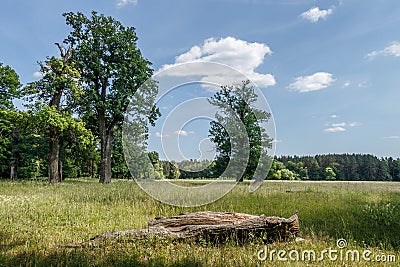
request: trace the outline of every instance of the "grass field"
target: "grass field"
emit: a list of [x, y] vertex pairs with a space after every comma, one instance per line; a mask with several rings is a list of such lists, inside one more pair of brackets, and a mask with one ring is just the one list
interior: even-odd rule
[[[140, 190], [134, 181], [114, 180], [110, 185], [103, 185], [92, 179], [81, 179], [77, 180], [67, 180], [58, 185], [50, 185], [45, 182], [24, 181], [13, 183], [5, 181], [0, 182], [0, 266], [216, 266], [400, 266], [400, 183], [320, 182], [266, 182], [253, 194], [247, 192], [248, 184], [238, 185], [235, 189], [220, 200], [202, 207], [190, 208], [173, 207], [157, 202]], [[271, 215], [289, 218], [295, 210], [299, 211], [301, 230], [299, 236], [305, 239], [301, 242], [289, 241], [264, 245], [259, 239], [242, 246], [231, 242], [221, 245], [214, 245], [206, 243], [188, 243], [157, 239], [105, 244], [97, 247], [65, 248], [63, 245], [87, 240], [100, 233], [117, 230], [145, 228], [149, 219], [159, 216], [170, 216], [182, 213], [202, 210], [236, 212]], [[337, 251], [338, 260], [330, 260], [323, 251], [330, 248]], [[360, 260], [342, 257], [349, 250], [359, 252]], [[303, 251], [315, 251], [317, 259], [301, 258]], [[347, 247], [339, 250], [335, 241], [343, 237], [347, 242]], [[280, 261], [276, 253], [280, 250], [286, 252], [287, 261]], [[264, 255], [267, 250], [267, 259], [259, 260], [256, 254]], [[367, 250], [372, 252], [366, 256], [367, 261], [360, 256]], [[317, 261], [321, 253], [325, 257], [323, 261]], [[296, 253], [301, 256], [296, 261]]]

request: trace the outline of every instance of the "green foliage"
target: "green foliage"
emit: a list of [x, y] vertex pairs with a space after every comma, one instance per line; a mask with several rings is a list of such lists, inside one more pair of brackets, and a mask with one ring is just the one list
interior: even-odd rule
[[335, 180], [336, 178], [336, 174], [331, 167], [326, 167], [325, 170], [325, 176], [326, 178], [324, 179], [329, 180]]
[[85, 128], [83, 123], [73, 118], [70, 110], [82, 93], [80, 83], [80, 73], [75, 67], [75, 63], [71, 60], [72, 52], [72, 48], [65, 49], [57, 43], [62, 58], [49, 57], [43, 62], [39, 62], [42, 78], [37, 81], [29, 83], [23, 90], [23, 95], [33, 103], [27, 105], [34, 114], [32, 117], [37, 128], [38, 132], [46, 136], [49, 144], [48, 149], [48, 167], [49, 169], [48, 174], [50, 183], [60, 182], [62, 179], [62, 163], [60, 160], [60, 143], [64, 144], [72, 142], [79, 142], [84, 148], [91, 144], [93, 138], [92, 133]]
[[[63, 14], [67, 24], [73, 28], [65, 42], [73, 47], [73, 58], [82, 74], [81, 79], [83, 83], [83, 93], [77, 109], [86, 122], [94, 125], [90, 125], [100, 140], [101, 152], [100, 182], [111, 182], [111, 152], [115, 129], [122, 126], [124, 116], [132, 97], [142, 84], [151, 77], [153, 71], [150, 67], [151, 63], [142, 57], [140, 50], [136, 46], [137, 38], [134, 27], [125, 27], [118, 21], [111, 17], [100, 15], [93, 11], [90, 18], [79, 12], [75, 13], [71, 12]], [[149, 119], [154, 119], [158, 111], [154, 110]]]
[[9, 109], [13, 107], [13, 105], [12, 100], [19, 95], [19, 91], [18, 90], [21, 85], [20, 83], [18, 74], [9, 66], [7, 65], [3, 66], [3, 63], [0, 62], [0, 109], [5, 109], [3, 108]]
[[11, 141], [13, 128], [12, 123], [12, 121], [10, 117], [10, 111], [8, 111], [4, 109], [0, 109], [0, 173], [1, 177], [5, 177], [9, 176], [10, 166], [9, 161], [11, 154]]
[[[39, 109], [44, 105], [53, 105], [58, 107], [60, 104], [66, 108], [70, 108], [75, 100], [79, 99], [82, 93], [79, 81], [80, 73], [75, 67], [75, 63], [69, 59], [66, 62], [59, 58], [53, 57], [46, 58], [45, 62], [38, 62], [40, 67], [40, 73], [42, 73], [42, 78], [37, 81], [32, 82], [23, 88], [22, 94], [31, 102], [35, 103], [28, 105], [29, 107]], [[55, 103], [58, 97], [58, 103]]]
[[212, 178], [219, 177], [214, 174], [215, 166], [215, 161], [205, 160], [199, 161], [191, 159], [192, 160], [186, 160], [178, 163], [179, 168], [181, 173], [180, 177], [181, 179], [194, 178]]
[[216, 116], [217, 121], [212, 121], [210, 130], [209, 130], [211, 141], [215, 143], [218, 156], [216, 163], [216, 173], [220, 174], [224, 171], [230, 160], [236, 160], [235, 164], [240, 168], [243, 164], [245, 168], [243, 175], [237, 174], [236, 179], [241, 182], [244, 178], [252, 178], [259, 162], [261, 154], [266, 152], [267, 148], [271, 148], [272, 142], [264, 128], [259, 125], [268, 121], [271, 115], [263, 110], [253, 108], [252, 105], [256, 102], [258, 97], [254, 90], [254, 87], [250, 85], [250, 81], [244, 81], [241, 85], [233, 86], [224, 86], [212, 97], [208, 100], [212, 104], [220, 109]]
[[85, 123], [81, 120], [72, 117], [71, 111], [57, 111], [55, 107], [47, 106], [43, 106], [42, 109], [33, 114], [32, 118], [33, 118], [35, 125], [40, 132], [45, 133], [49, 131], [53, 128], [57, 128], [65, 143], [74, 142], [78, 142], [81, 147], [86, 148], [91, 145], [94, 145], [93, 140], [94, 142], [93, 136], [90, 130], [85, 127]]
[[17, 172], [19, 178], [31, 178], [36, 176], [40, 176], [40, 170], [43, 169], [37, 167], [41, 157], [45, 155], [43, 151], [46, 151], [47, 147], [43, 147], [42, 138], [37, 132], [37, 130], [33, 125], [33, 116], [28, 112], [0, 109], [0, 174], [2, 178], [10, 178], [10, 163], [12, 156], [16, 156], [17, 165], [20, 167]]
[[129, 101], [129, 97], [133, 95], [142, 83], [152, 76], [152, 69], [149, 68], [150, 62], [142, 57], [140, 51], [136, 46], [137, 36], [133, 27], [126, 28], [118, 21], [110, 17], [98, 15], [94, 10], [90, 19], [81, 13], [65, 13], [66, 23], [73, 28], [66, 41], [74, 48], [73, 57], [82, 73], [82, 78], [85, 83], [84, 89], [83, 102], [79, 108], [84, 112], [90, 111], [94, 107], [96, 112], [99, 108], [107, 109], [107, 119], [109, 125], [115, 120], [121, 123]]
[[[299, 178], [299, 174], [294, 171], [287, 169], [285, 165], [281, 162], [277, 160], [274, 160], [271, 166], [271, 168], [267, 178], [271, 180], [295, 180]], [[293, 167], [294, 165], [292, 164], [287, 164]]]
[[366, 154], [329, 154], [327, 155], [305, 156], [301, 157], [295, 156], [284, 156], [274, 158], [281, 162], [290, 170], [298, 174], [300, 179], [323, 180], [339, 180], [356, 181], [360, 180], [369, 181], [399, 181], [400, 169], [399, 165], [400, 159], [386, 158], [382, 158], [380, 159], [375, 156]]
[[[150, 162], [151, 162], [156, 173], [159, 177], [157, 178], [165, 178], [163, 170], [163, 164], [160, 160], [159, 158], [159, 154], [155, 151], [153, 151], [148, 153], [148, 158], [149, 156]], [[169, 176], [169, 173], [168, 174]]]
[[[44, 106], [43, 109], [35, 113], [18, 111], [12, 111], [0, 110], [0, 174], [2, 178], [9, 177], [10, 167], [10, 157], [14, 148], [18, 154], [18, 177], [21, 179], [29, 179], [33, 178], [44, 177], [48, 175], [48, 154], [49, 148], [47, 135], [50, 127], [56, 127], [59, 129], [62, 142], [61, 159], [64, 163], [65, 177], [76, 177], [84, 173], [79, 170], [84, 170], [88, 169], [89, 162], [96, 159], [95, 141], [91, 132], [87, 129], [82, 121], [74, 118], [67, 111], [57, 112], [54, 107]], [[17, 144], [13, 148], [12, 141], [13, 129], [18, 129]], [[75, 169], [74, 175], [70, 175], [70, 169]]]
[[178, 179], [180, 176], [180, 172], [179, 167], [177, 163], [173, 161], [162, 161], [163, 175], [166, 179]]

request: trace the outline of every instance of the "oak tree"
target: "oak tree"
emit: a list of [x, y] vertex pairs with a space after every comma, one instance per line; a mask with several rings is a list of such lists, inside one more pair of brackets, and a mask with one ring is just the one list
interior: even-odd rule
[[111, 159], [116, 127], [120, 127], [124, 119], [124, 114], [127, 109], [130, 98], [147, 79], [151, 77], [153, 71], [150, 67], [151, 63], [143, 57], [136, 43], [138, 38], [133, 27], [125, 27], [118, 21], [111, 17], [100, 15], [93, 11], [90, 18], [81, 13], [65, 13], [66, 23], [73, 28], [65, 42], [74, 48], [73, 56], [82, 75], [84, 93], [78, 109], [81, 115], [90, 114], [91, 120], [96, 122], [96, 133], [100, 140], [101, 153], [100, 178], [100, 183], [110, 183], [112, 174]]
[[80, 74], [71, 58], [72, 54], [72, 48], [66, 49], [56, 42], [56, 44], [59, 49], [61, 58], [53, 57], [49, 57], [43, 62], [39, 62], [42, 78], [37, 81], [29, 83], [24, 89], [23, 94], [35, 104], [29, 104], [30, 109], [36, 113], [34, 117], [39, 130], [48, 136], [49, 148], [49, 182], [54, 183], [61, 182], [62, 178], [62, 171], [60, 159], [60, 136], [63, 132], [73, 130], [74, 132], [78, 131], [90, 139], [90, 135], [81, 123], [72, 118], [72, 114], [69, 109], [71, 104], [79, 97], [80, 91], [79, 79]]
[[[271, 114], [263, 110], [251, 106], [257, 101], [258, 97], [249, 81], [244, 81], [242, 84], [229, 86], [222, 86], [221, 90], [214, 94], [209, 100], [211, 104], [217, 107], [219, 111], [216, 115], [216, 120], [211, 122], [211, 126], [209, 133], [211, 140], [215, 144], [217, 153], [216, 168], [216, 172], [220, 174], [223, 173], [230, 160], [234, 160], [238, 170], [236, 171], [231, 172], [235, 177], [237, 181], [243, 181], [244, 178], [252, 178], [260, 161], [261, 154], [266, 155], [267, 148], [271, 148], [272, 141], [264, 128], [260, 125], [270, 119]], [[244, 172], [238, 171], [244, 167]]]

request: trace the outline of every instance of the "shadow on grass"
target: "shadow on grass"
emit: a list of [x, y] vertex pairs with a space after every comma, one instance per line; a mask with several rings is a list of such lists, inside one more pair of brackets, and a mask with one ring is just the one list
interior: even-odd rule
[[15, 247], [25, 244], [25, 242], [23, 239], [19, 238], [17, 238], [9, 233], [8, 233], [1, 231], [0, 232], [0, 252], [3, 251], [5, 251], [13, 249]]
[[135, 266], [139, 267], [150, 266], [167, 266], [171, 267], [196, 266], [204, 266], [203, 264], [191, 258], [179, 260], [165, 258], [156, 256], [151, 258], [134, 254], [130, 255], [122, 251], [115, 251], [114, 249], [105, 247], [105, 250], [100, 251], [83, 249], [65, 249], [57, 251], [47, 252], [25, 252], [11, 256], [0, 255], [0, 266], [81, 266]]

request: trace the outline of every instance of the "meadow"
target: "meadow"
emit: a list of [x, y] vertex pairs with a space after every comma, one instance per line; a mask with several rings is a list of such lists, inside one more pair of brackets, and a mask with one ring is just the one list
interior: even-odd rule
[[[54, 185], [39, 181], [0, 182], [0, 266], [400, 266], [400, 183], [380, 182], [314, 182], [310, 181], [282, 182], [267, 181], [254, 193], [248, 193], [248, 184], [242, 183], [218, 201], [201, 207], [188, 208], [174, 207], [156, 201], [141, 190], [133, 180], [115, 180], [110, 184], [100, 184], [95, 179], [69, 179], [60, 184]], [[291, 240], [266, 244], [256, 238], [243, 246], [233, 242], [217, 245], [204, 242], [188, 243], [156, 238], [121, 242], [111, 242], [93, 247], [66, 248], [66, 244], [82, 242], [102, 233], [111, 231], [145, 228], [148, 220], [158, 216], [172, 216], [185, 212], [200, 211], [204, 210], [272, 215], [289, 218], [297, 209], [300, 220], [300, 232], [298, 236], [305, 240], [298, 242]], [[362, 256], [365, 250], [370, 252], [365, 259], [338, 257], [349, 251], [359, 251]], [[290, 251], [302, 252], [311, 250], [316, 252], [317, 259], [296, 257], [296, 252], [289, 255]], [[330, 260], [325, 253], [323, 261], [318, 260], [319, 255], [328, 249], [337, 250], [337, 260]], [[340, 249], [337, 245], [337, 239], [346, 239], [347, 246]], [[277, 251], [288, 252], [278, 260]], [[257, 258], [265, 254], [265, 260]], [[271, 258], [271, 251], [275, 251]]]

